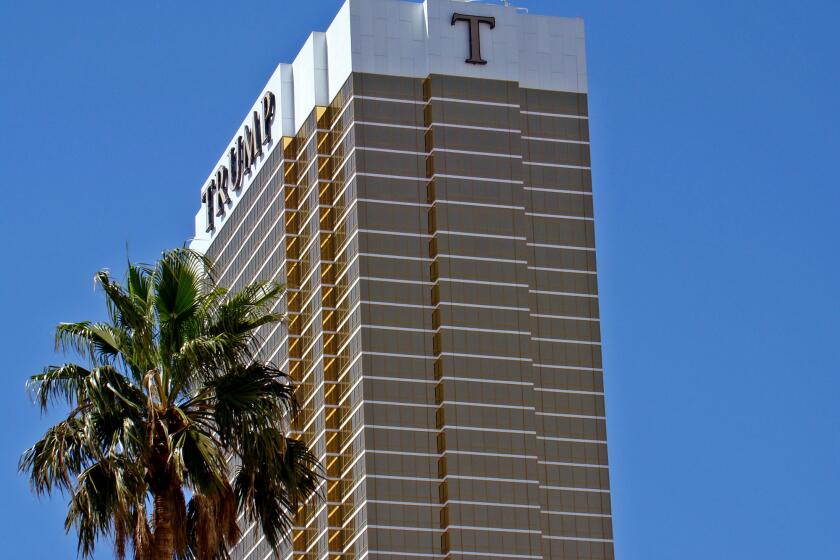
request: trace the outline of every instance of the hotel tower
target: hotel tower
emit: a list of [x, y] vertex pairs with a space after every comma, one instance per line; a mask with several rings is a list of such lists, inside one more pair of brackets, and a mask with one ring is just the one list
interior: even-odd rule
[[293, 428], [317, 454], [325, 472], [320, 496], [299, 509], [287, 546], [275, 556], [255, 526], [244, 523], [242, 539], [230, 553], [235, 560], [321, 559], [613, 559], [613, 550], [596, 269], [583, 23], [581, 19], [541, 16], [511, 6], [444, 0], [346, 0], [325, 32], [312, 32], [292, 64], [279, 64], [203, 186], [193, 246], [214, 260], [221, 283], [235, 290], [254, 280], [277, 281], [288, 288], [280, 305], [288, 322], [262, 329], [260, 355], [291, 374], [302, 411]]

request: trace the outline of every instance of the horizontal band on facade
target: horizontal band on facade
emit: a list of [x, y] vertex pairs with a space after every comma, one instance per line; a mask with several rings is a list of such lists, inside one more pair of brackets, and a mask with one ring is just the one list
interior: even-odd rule
[[436, 305], [441, 306], [463, 307], [486, 309], [503, 310], [516, 311], [531, 312], [529, 307], [503, 306], [484, 304], [474, 304], [458, 302], [445, 301], [441, 301]]
[[576, 165], [570, 164], [559, 164], [544, 162], [526, 161], [521, 162], [523, 165], [554, 168], [570, 169], [587, 170], [591, 170], [591, 166]]
[[458, 98], [446, 97], [431, 96], [428, 101], [437, 101], [461, 103], [499, 107], [520, 108], [519, 104], [512, 103], [496, 102], [478, 100]]
[[488, 477], [464, 475], [458, 475], [446, 474], [442, 480], [449, 479], [479, 481], [485, 481], [516, 484], [539, 484], [539, 480], [505, 478], [499, 477]]
[[570, 339], [562, 339], [539, 337], [532, 337], [532, 341], [543, 342], [557, 343], [570, 344], [575, 344], [595, 346], [601, 346], [601, 342], [589, 341]]
[[363, 280], [377, 282], [395, 283], [400, 284], [420, 285], [424, 285], [433, 286], [435, 282], [419, 280], [409, 280], [389, 278], [378, 277], [368, 276], [359, 276], [359, 280]]
[[603, 372], [603, 368], [590, 367], [584, 366], [576, 366], [556, 364], [534, 363], [533, 362], [533, 366], [538, 368], [559, 369], [578, 371], [585, 372]]
[[519, 135], [523, 132], [519, 129], [496, 127], [489, 127], [474, 125], [469, 125], [454, 123], [434, 122], [428, 127], [423, 128], [429, 129], [436, 127], [444, 127], [459, 128], [471, 130], [475, 130], [495, 132], [500, 132]]
[[530, 285], [526, 283], [500, 282], [496, 281], [474, 280], [448, 277], [439, 277], [433, 284], [437, 282], [444, 282], [468, 284], [480, 285], [497, 286], [503, 287], [526, 288]]
[[436, 508], [445, 507], [450, 504], [465, 505], [474, 505], [484, 507], [500, 507], [526, 509], [540, 509], [540, 505], [522, 504], [515, 504], [492, 502], [485, 502], [461, 500], [447, 500], [441, 503], [427, 502], [413, 502], [386, 500], [365, 499], [367, 503], [390, 505], [403, 505], [415, 507], [432, 507]]
[[[411, 155], [426, 156], [430, 155], [429, 152], [422, 151], [394, 149], [392, 148], [385, 148], [365, 146], [360, 146], [358, 145], [353, 147], [354, 150], [359, 151], [367, 151], [381, 153], [389, 153], [407, 155]], [[344, 157], [349, 158], [349, 155]]]
[[[442, 559], [447, 558], [442, 555], [430, 553], [413, 553], [394, 551], [385, 551], [368, 549], [362, 553], [358, 560], [364, 560], [364, 558], [373, 555], [382, 555], [390, 557], [422, 558], [433, 558]], [[340, 553], [344, 555], [344, 552]]]
[[549, 466], [556, 466], [578, 468], [587, 468], [608, 469], [608, 465], [586, 463], [566, 462], [562, 461], [558, 461], [538, 460], [538, 464]]
[[438, 528], [432, 527], [428, 528], [424, 527], [420, 527], [381, 525], [369, 524], [365, 527], [370, 529], [389, 530], [409, 531], [414, 532], [425, 532], [429, 531], [438, 533], [445, 532], [445, 529]]
[[353, 94], [354, 98], [360, 99], [399, 103], [425, 106], [431, 101], [455, 102], [491, 106], [502, 106], [506, 107], [519, 108], [519, 104], [495, 102], [467, 99], [446, 97], [432, 96], [425, 100], [418, 100], [372, 96]]
[[[376, 258], [399, 260], [404, 260], [424, 262], [432, 262], [436, 259], [429, 257], [422, 257], [388, 254], [380, 253], [358, 252], [356, 256], [359, 257]], [[349, 267], [354, 263], [356, 257], [355, 258], [343, 266]]]
[[[477, 177], [449, 174], [433, 173], [431, 179], [439, 178], [455, 179], [464, 180], [479, 181], [512, 184], [521, 184], [525, 183], [521, 180], [484, 177]], [[429, 181], [427, 177], [426, 181]]]
[[349, 209], [354, 203], [378, 204], [426, 208], [430, 208], [434, 205], [427, 203], [412, 202], [380, 199], [360, 198], [356, 198], [347, 208]]
[[451, 148], [433, 147], [431, 151], [423, 154], [424, 155], [431, 155], [435, 152], [449, 153], [467, 155], [485, 156], [506, 158], [513, 159], [521, 159], [524, 157], [520, 154], [514, 154], [498, 152], [488, 152], [474, 151]]
[[579, 115], [564, 113], [558, 113], [542, 112], [527, 110], [521, 110], [520, 112], [521, 114], [547, 117], [566, 118], [575, 119], [588, 120], [588, 116], [584, 115]]
[[574, 414], [554, 412], [548, 412], [538, 411], [534, 413], [538, 416], [554, 417], [571, 418], [581, 419], [600, 420], [605, 420], [605, 416], [589, 415]]
[[551, 515], [573, 516], [582, 517], [612, 518], [611, 514], [598, 513], [578, 512], [559, 511], [547, 510], [541, 510], [540, 514]]
[[415, 304], [395, 302], [380, 301], [366, 300], [361, 300], [358, 302], [362, 305], [381, 306], [403, 308], [407, 308], [420, 309], [430, 311], [435, 308], [435, 306], [420, 304]]
[[[468, 255], [455, 255], [447, 253], [438, 253], [436, 257], [417, 257], [405, 255], [396, 255], [388, 253], [368, 253], [358, 252], [356, 256], [343, 266], [350, 267], [355, 261], [356, 257], [365, 257], [383, 259], [388, 259], [412, 261], [433, 262], [437, 259], [468, 260], [470, 261], [493, 262], [511, 264], [525, 264], [529, 261], [520, 259], [499, 259], [492, 257], [479, 257]], [[596, 274], [593, 272], [582, 270], [547, 268], [540, 268], [540, 270], [555, 272], [569, 272], [577, 274]], [[533, 269], [538, 268], [529, 266], [528, 269]], [[312, 270], [318, 270], [314, 266]]]
[[588, 221], [594, 221], [594, 218], [590, 217], [579, 216], [565, 215], [560, 215], [547, 213], [543, 213], [527, 212], [526, 210], [525, 215], [527, 216], [543, 218], [565, 219], [569, 220]]
[[472, 202], [452, 200], [450, 199], [440, 199], [436, 198], [430, 206], [433, 206], [438, 204], [451, 205], [457, 205], [475, 207], [500, 209], [521, 210], [525, 211], [525, 207], [520, 205], [509, 205], [485, 203]]
[[555, 291], [543, 290], [532, 290], [528, 289], [529, 293], [536, 294], [553, 295], [569, 297], [591, 298], [595, 299], [599, 298], [597, 294], [591, 294], [576, 292]]
[[355, 120], [350, 125], [350, 127], [357, 125], [379, 127], [403, 129], [421, 131], [428, 131], [436, 127], [465, 129], [468, 130], [475, 130], [491, 132], [497, 132], [520, 135], [522, 131], [518, 129], [461, 124], [457, 123], [432, 122], [429, 126], [421, 125], [400, 124], [361, 120]]
[[[444, 400], [435, 404], [411, 402], [399, 401], [384, 401], [368, 399], [364, 399], [358, 406], [369, 404], [375, 404], [383, 406], [400, 406], [422, 408], [439, 408], [446, 405], [457, 406], [475, 406], [483, 408], [501, 408], [511, 410], [537, 410], [532, 406], [526, 406], [514, 404], [495, 404], [479, 402], [455, 401]], [[329, 408], [339, 408], [338, 406], [334, 406]]]
[[525, 264], [529, 261], [522, 259], [509, 259], [486, 257], [476, 256], [460, 255], [445, 253], [438, 253], [435, 258], [446, 258], [454, 260], [469, 260], [487, 262], [494, 262], [510, 264]]
[[573, 438], [554, 436], [537, 436], [538, 440], [572, 443], [599, 444], [607, 445], [606, 440], [595, 440], [579, 438]]
[[349, 100], [357, 99], [377, 101], [398, 103], [402, 104], [419, 105], [425, 105], [426, 101], [421, 100], [398, 98], [379, 96], [363, 95], [354, 93]]
[[508, 533], [531, 534], [542, 534], [542, 531], [538, 529], [503, 528], [493, 527], [473, 526], [465, 525], [449, 525], [446, 529], [467, 530], [485, 532], [483, 531], [491, 532]]
[[483, 332], [495, 334], [507, 334], [523, 336], [531, 336], [531, 332], [529, 331], [495, 329], [479, 328], [468, 327], [452, 325], [442, 325], [432, 332], [438, 332], [441, 330], [452, 330], [474, 332]]
[[411, 427], [390, 425], [370, 424], [365, 424], [361, 429], [376, 429], [383, 430], [406, 431], [424, 432], [435, 433], [439, 432], [440, 430], [436, 428], [431, 428]]
[[609, 489], [592, 488], [572, 487], [562, 486], [540, 485], [538, 489], [545, 490], [560, 491], [575, 492], [598, 493], [610, 493]]
[[590, 143], [589, 141], [554, 138], [541, 137], [531, 136], [521, 136], [522, 140], [561, 143], [589, 145]]
[[[427, 355], [422, 355], [399, 353], [372, 351], [361, 351], [360, 355], [367, 355], [383, 357], [392, 357], [416, 359], [427, 360], [432, 360], [436, 359], [435, 356]], [[409, 381], [409, 378], [387, 378], [397, 381]], [[414, 379], [413, 382], [426, 382], [424, 381]], [[435, 381], [429, 381], [433, 383]]]
[[420, 182], [427, 182], [430, 180], [427, 177], [399, 175], [356, 171], [354, 174], [355, 175], [363, 177], [368, 177], [390, 179], [411, 181]]
[[530, 242], [526, 242], [526, 246], [533, 247], [545, 248], [558, 249], [571, 250], [592, 252], [596, 251], [594, 247], [586, 247], [571, 245], [556, 244], [540, 243]]
[[[436, 360], [438, 356], [370, 351], [361, 351], [356, 359], [365, 355], [398, 358], [404, 358], [424, 360]], [[533, 382], [526, 382], [511, 380], [502, 380], [458, 377], [454, 376], [444, 376], [440, 379], [446, 379], [456, 381], [495, 383], [514, 385], [529, 385], [533, 386]], [[362, 378], [386, 381], [436, 384], [439, 380], [426, 380], [414, 378], [373, 376], [366, 375]], [[603, 372], [601, 368], [547, 364], [531, 364], [536, 367], [560, 369], [584, 372]], [[603, 392], [585, 391], [545, 388], [535, 388], [535, 390], [550, 392], [560, 392], [599, 395], [603, 395]], [[498, 356], [492, 356], [473, 354], [465, 355], [459, 354], [456, 356], [480, 359], [489, 358], [494, 360]], [[332, 358], [338, 356], [332, 355], [325, 356]], [[522, 360], [529, 361], [532, 359], [528, 358]]]
[[385, 235], [390, 235], [407, 237], [428, 238], [432, 238], [434, 235], [420, 233], [410, 232], [402, 232], [387, 230], [381, 230], [362, 228], [358, 228], [355, 232], [362, 233]]
[[441, 453], [410, 452], [375, 449], [368, 448], [361, 450], [361, 454], [369, 453], [374, 454], [397, 455], [408, 454], [414, 456], [422, 456], [436, 458], [440, 458], [449, 455], [457, 455], [480, 456], [508, 459], [538, 460], [538, 456], [534, 455], [512, 454], [505, 453], [469, 451], [450, 449], [446, 449]]
[[466, 232], [447, 230], [435, 230], [435, 235], [444, 234], [442, 235], [447, 235], [484, 238], [512, 240], [522, 241], [526, 240], [526, 236], [505, 235], [474, 232]]
[[443, 375], [439, 378], [446, 381], [461, 381], [471, 383], [484, 383], [504, 385], [513, 385], [531, 386], [535, 385], [529, 381], [516, 381], [509, 379], [486, 379], [478, 377], [462, 377], [454, 375]]
[[596, 271], [583, 270], [579, 269], [559, 268], [555, 267], [533, 266], [527, 266], [527, 270], [531, 270], [545, 272], [556, 272], [576, 274], [597, 275]]
[[[528, 382], [512, 380], [504, 380], [481, 378], [476, 378], [444, 375], [437, 379], [424, 379], [401, 377], [396, 377], [374, 376], [365, 375], [359, 379], [373, 379], [381, 381], [408, 382], [414, 383], [437, 384], [441, 381], [449, 381], [468, 382], [522, 386], [533, 386], [533, 382]], [[421, 356], [411, 355], [408, 357], [430, 360], [436, 360], [435, 356]], [[389, 357], [402, 357], [407, 356], [400, 354], [388, 354]], [[374, 354], [373, 352], [363, 351], [362, 354]], [[478, 355], [473, 357], [483, 358], [486, 356]], [[383, 353], [374, 353], [378, 355]]]
[[579, 195], [584, 196], [592, 196], [592, 192], [590, 191], [571, 190], [559, 188], [541, 187], [534, 187], [524, 186], [523, 189], [527, 191], [531, 191], [551, 193], [560, 194]]
[[436, 431], [453, 430], [458, 430], [482, 432], [500, 433], [522, 435], [532, 435], [536, 436], [537, 432], [534, 430], [524, 430], [500, 427], [496, 428], [488, 428], [476, 426], [469, 426], [462, 424], [444, 424]]
[[502, 554], [500, 553], [480, 552], [456, 550], [450, 550], [450, 554], [466, 556], [491, 557], [496, 558], [532, 560], [542, 560], [545, 558], [541, 555], [530, 555], [506, 553]]
[[476, 358], [498, 360], [509, 361], [532, 362], [532, 358], [517, 357], [497, 356], [486, 355], [466, 353], [448, 352], [442, 352], [438, 355], [444, 356], [448, 356], [470, 358]]
[[[402, 431], [411, 431], [433, 433], [438, 433], [447, 430], [457, 430], [483, 432], [500, 433], [522, 435], [532, 435], [536, 436], [537, 432], [534, 430], [523, 430], [507, 428], [488, 428], [476, 426], [467, 426], [462, 424], [452, 425], [446, 424], [438, 428], [408, 427], [404, 426], [373, 424], [364, 424], [361, 429], [372, 429]], [[602, 443], [600, 442], [594, 442], [587, 440], [586, 443]], [[361, 402], [358, 406], [362, 406], [365, 402]]]
[[557, 540], [570, 541], [595, 542], [609, 543], [613, 543], [613, 539], [609, 539], [589, 537], [578, 537], [564, 536], [542, 535], [543, 539]]
[[551, 117], [581, 119], [586, 120], [589, 116], [565, 113], [541, 112], [521, 109], [521, 104], [489, 101], [462, 98], [458, 98], [438, 96], [431, 96], [427, 99], [419, 100], [362, 95], [354, 93], [349, 100], [358, 99], [424, 106], [433, 101], [479, 105], [495, 107], [520, 108], [519, 114], [543, 116]]
[[587, 395], [602, 396], [605, 394], [601, 391], [586, 391], [580, 390], [560, 389], [540, 387], [535, 387], [534, 390], [540, 392], [564, 393], [567, 394], [576, 394]]
[[[507, 205], [487, 203], [463, 201], [447, 199], [442, 199], [436, 198], [432, 203], [399, 201], [383, 199], [357, 198], [346, 208], [351, 208], [354, 202], [359, 202], [371, 204], [379, 204], [394, 205], [423, 208], [431, 208], [437, 205], [451, 205], [498, 209], [520, 210], [525, 211], [525, 207], [520, 205]], [[331, 208], [331, 206], [322, 206], [325, 208]], [[526, 216], [529, 213], [525, 212]]]
[[381, 330], [412, 332], [434, 333], [438, 332], [438, 329], [415, 328], [407, 327], [402, 327], [383, 325], [366, 324], [362, 324], [358, 328]]

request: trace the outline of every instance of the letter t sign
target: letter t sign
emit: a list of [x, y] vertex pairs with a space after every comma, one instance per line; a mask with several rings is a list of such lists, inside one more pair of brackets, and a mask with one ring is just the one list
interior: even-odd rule
[[453, 26], [459, 21], [464, 21], [468, 22], [469, 36], [470, 56], [464, 61], [473, 64], [485, 64], [488, 62], [481, 58], [480, 46], [479, 25], [480, 23], [488, 24], [491, 30], [495, 27], [495, 17], [485, 16], [468, 15], [457, 13], [453, 13], [451, 23]]

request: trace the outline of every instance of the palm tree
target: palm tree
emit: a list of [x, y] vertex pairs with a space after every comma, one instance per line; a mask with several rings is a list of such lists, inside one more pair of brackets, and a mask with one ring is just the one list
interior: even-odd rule
[[48, 367], [29, 381], [30, 389], [44, 412], [56, 400], [72, 407], [67, 418], [50, 428], [21, 458], [19, 470], [26, 473], [36, 494], [69, 493], [70, 499], [64, 530], [76, 527], [79, 553], [88, 558], [101, 538], [113, 538], [116, 555], [122, 560], [130, 549], [135, 559], [222, 559], [239, 538], [237, 518], [241, 512], [247, 521], [259, 523], [268, 543], [275, 549], [287, 538], [296, 508], [314, 494], [320, 478], [318, 463], [304, 443], [289, 436], [289, 424], [297, 411], [290, 379], [272, 365], [258, 361], [255, 355], [258, 328], [282, 320], [282, 316], [271, 311], [282, 291], [274, 284], [254, 283], [234, 294], [215, 284], [209, 263], [198, 253], [183, 249], [166, 252], [154, 266], [129, 264], [125, 284], [114, 281], [106, 270], [95, 275], [107, 298], [108, 322], [59, 323], [56, 333], [56, 348], [79, 355], [81, 362]]

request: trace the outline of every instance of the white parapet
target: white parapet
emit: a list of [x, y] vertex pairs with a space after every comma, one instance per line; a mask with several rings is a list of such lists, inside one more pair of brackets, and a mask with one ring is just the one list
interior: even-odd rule
[[[587, 85], [583, 19], [534, 15], [512, 6], [450, 0], [426, 0], [422, 3], [399, 0], [346, 0], [326, 31], [311, 34], [291, 64], [280, 64], [271, 76], [224, 153], [201, 189], [203, 199], [221, 166], [229, 166], [231, 147], [235, 147], [246, 126], [253, 129], [253, 113], [262, 114], [263, 100], [269, 92], [274, 95], [276, 111], [271, 126], [271, 143], [266, 143], [243, 179], [241, 188], [228, 190], [223, 202], [225, 214], [213, 217], [214, 228], [208, 232], [207, 205], [204, 201], [195, 219], [196, 234], [189, 246], [205, 252], [261, 168], [274, 145], [284, 136], [293, 136], [315, 107], [328, 105], [353, 71], [420, 78], [436, 74], [514, 81], [526, 88], [586, 93]], [[487, 64], [470, 63], [469, 21], [459, 21], [453, 24], [453, 13], [494, 18], [494, 26], [485, 23], [478, 26], [481, 57]]]

